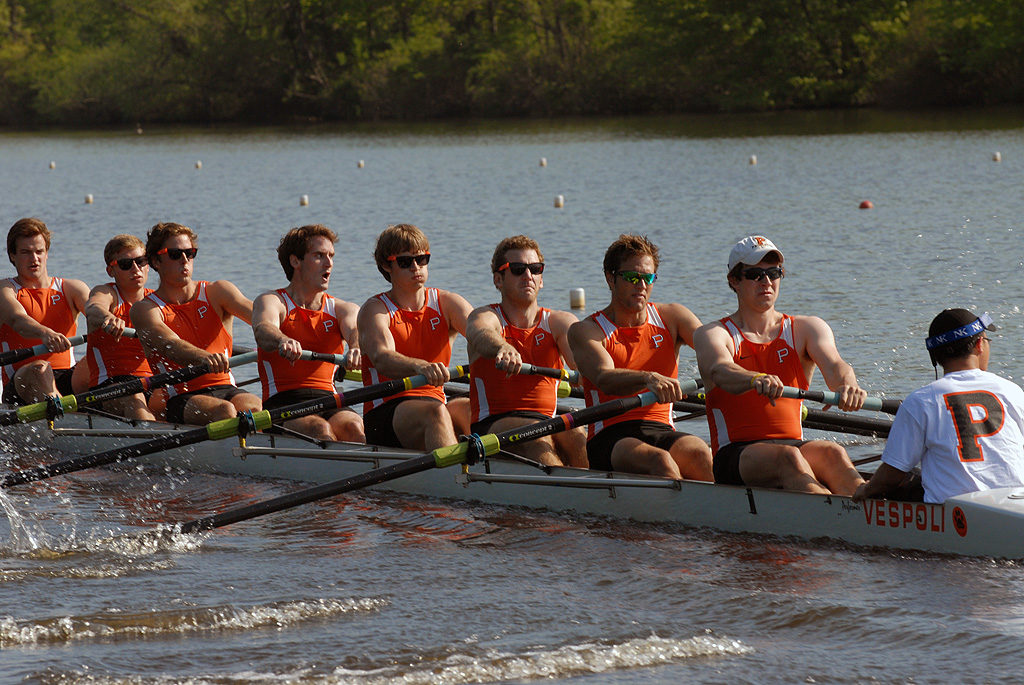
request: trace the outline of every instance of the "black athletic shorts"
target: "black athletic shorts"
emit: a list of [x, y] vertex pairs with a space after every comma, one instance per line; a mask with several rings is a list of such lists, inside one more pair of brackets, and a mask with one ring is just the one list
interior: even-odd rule
[[391, 400], [376, 408], [370, 410], [363, 415], [364, 430], [367, 444], [390, 447], [404, 447], [395, 432], [393, 423], [395, 411], [402, 402], [409, 401], [425, 401], [441, 403], [437, 398], [419, 396], [421, 397], [403, 397]]
[[[73, 394], [71, 385], [73, 369], [52, 370], [57, 390], [61, 396]], [[28, 403], [20, 397], [16, 390], [13, 380], [10, 383], [4, 386], [1, 399], [4, 403], [15, 406], [24, 405]]]
[[[316, 399], [321, 399], [327, 397], [333, 397], [334, 393], [322, 389], [306, 388], [297, 388], [276, 393], [263, 402], [263, 409], [270, 410], [282, 408]], [[346, 408], [331, 407], [315, 414], [327, 420], [342, 411], [352, 411]]]
[[677, 440], [690, 434], [678, 431], [666, 424], [660, 422], [644, 420], [631, 420], [615, 424], [602, 430], [587, 442], [587, 454], [590, 468], [595, 470], [612, 471], [611, 452], [617, 442], [625, 437], [635, 438], [647, 444], [668, 451]]
[[498, 421], [505, 418], [516, 417], [530, 419], [534, 421], [542, 421], [551, 418], [551, 417], [540, 412], [527, 410], [514, 410], [507, 412], [488, 416], [481, 420], [472, 424], [470, 429], [472, 433], [483, 435], [492, 432], [492, 426]]
[[229, 384], [208, 387], [187, 393], [176, 395], [168, 399], [166, 405], [166, 413], [167, 421], [177, 424], [185, 424], [183, 413], [188, 400], [196, 396], [209, 396], [229, 401], [237, 395], [245, 393], [246, 391]]
[[720, 484], [745, 485], [740, 474], [739, 463], [741, 453], [747, 446], [758, 443], [787, 445], [799, 447], [809, 441], [794, 439], [766, 439], [762, 440], [739, 442], [732, 442], [720, 448], [714, 456], [713, 461], [713, 471], [715, 482]]

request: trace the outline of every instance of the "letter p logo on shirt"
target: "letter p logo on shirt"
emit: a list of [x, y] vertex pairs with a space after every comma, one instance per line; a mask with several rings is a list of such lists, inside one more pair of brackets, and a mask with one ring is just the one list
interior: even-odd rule
[[197, 312], [200, 319], [204, 318], [206, 313], [207, 313], [208, 309], [206, 306], [202, 306], [198, 307]]
[[789, 355], [789, 348], [782, 348], [777, 351], [778, 356], [778, 360], [780, 365], [784, 363], [784, 359]]

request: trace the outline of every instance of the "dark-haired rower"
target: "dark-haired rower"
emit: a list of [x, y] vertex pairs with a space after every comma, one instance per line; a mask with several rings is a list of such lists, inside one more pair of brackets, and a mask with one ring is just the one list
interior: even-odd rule
[[946, 309], [934, 318], [926, 342], [933, 365], [942, 367], [944, 376], [910, 394], [901, 404], [890, 431], [878, 470], [852, 497], [856, 500], [883, 497], [902, 485], [913, 468], [920, 465], [925, 502], [942, 503], [951, 497], [974, 491], [1024, 485], [1024, 391], [1014, 383], [987, 371], [991, 341], [988, 332], [995, 329], [988, 314], [978, 316], [964, 309]]

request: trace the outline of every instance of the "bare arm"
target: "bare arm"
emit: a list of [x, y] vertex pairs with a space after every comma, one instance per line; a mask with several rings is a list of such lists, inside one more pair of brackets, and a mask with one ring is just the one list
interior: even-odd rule
[[[744, 369], [734, 362], [733, 340], [722, 323], [716, 321], [706, 325], [697, 330], [694, 336], [694, 344], [700, 373], [708, 390], [718, 387], [732, 394], [743, 394], [756, 386], [759, 394], [777, 398], [781, 394], [771, 395], [768, 384], [754, 383], [759, 379], [768, 377], [764, 374]], [[778, 383], [780, 394], [782, 384], [780, 379]]]
[[493, 358], [498, 369], [505, 369], [510, 376], [519, 372], [522, 367], [522, 359], [520, 354], [503, 336], [500, 320], [491, 308], [485, 306], [475, 310], [469, 315], [466, 336], [468, 343], [469, 360], [473, 362], [478, 357]]
[[367, 356], [375, 368], [382, 374], [391, 378], [400, 378], [420, 374], [425, 376], [431, 385], [442, 385], [450, 378], [446, 365], [434, 363], [400, 354], [395, 348], [395, 343], [389, 327], [390, 320], [386, 307], [378, 298], [372, 298], [363, 305], [358, 314], [357, 322], [362, 353]]
[[694, 348], [694, 335], [702, 324], [699, 318], [689, 309], [679, 303], [661, 303], [656, 305], [663, 319], [674, 327], [677, 338], [691, 348]]
[[853, 501], [861, 502], [868, 498], [877, 499], [883, 497], [901, 484], [908, 474], [903, 471], [883, 462], [867, 482], [860, 485], [852, 496]]
[[8, 284], [0, 288], [0, 323], [7, 324], [22, 337], [32, 339], [38, 339], [53, 352], [60, 352], [68, 350], [71, 346], [70, 342], [66, 336], [32, 319], [16, 297], [14, 290]]
[[114, 314], [114, 309], [116, 298], [113, 289], [110, 285], [104, 284], [93, 288], [86, 303], [85, 310], [87, 329], [90, 333], [98, 330], [102, 330], [112, 335], [115, 339], [119, 339], [125, 327], [125, 322]]
[[294, 362], [302, 352], [301, 344], [296, 340], [287, 336], [281, 331], [280, 326], [286, 316], [286, 309], [280, 297], [274, 291], [260, 294], [253, 303], [252, 312], [252, 325], [255, 341], [260, 348], [269, 352], [276, 352], [286, 359]]
[[[238, 317], [248, 324], [252, 324], [253, 312], [253, 302], [244, 296], [234, 283], [224, 280], [219, 280], [208, 284], [207, 289], [207, 294], [210, 299], [211, 304], [228, 315]], [[227, 326], [227, 317], [222, 316], [225, 322]]]
[[610, 395], [629, 395], [648, 390], [655, 392], [659, 402], [666, 403], [681, 399], [682, 393], [678, 379], [671, 379], [655, 372], [615, 368], [613, 360], [603, 345], [603, 334], [599, 325], [590, 320], [585, 320], [572, 325], [568, 332], [568, 339], [578, 370], [603, 392]]
[[83, 281], [75, 279], [63, 279], [63, 288], [65, 293], [71, 301], [73, 310], [76, 314], [85, 313], [87, 302], [90, 295], [90, 291], [87, 285]]
[[182, 365], [191, 365], [207, 362], [213, 372], [226, 372], [229, 367], [226, 355], [222, 353], [210, 353], [189, 343], [182, 339], [164, 323], [158, 306], [150, 300], [144, 299], [133, 305], [130, 315], [144, 350], [148, 356], [160, 355]]
[[565, 311], [552, 311], [549, 318], [549, 322], [552, 333], [556, 339], [556, 343], [567, 368], [573, 369], [577, 368], [572, 349], [568, 339], [568, 332], [570, 327], [578, 322], [578, 318], [573, 314]]
[[818, 366], [827, 386], [840, 395], [839, 408], [845, 411], [855, 411], [863, 406], [867, 393], [859, 387], [853, 368], [842, 359], [836, 347], [832, 330], [824, 321], [817, 317], [795, 317], [794, 322], [794, 331], [797, 337], [804, 337], [808, 357]]
[[449, 323], [449, 328], [453, 329], [463, 336], [467, 336], [467, 326], [468, 318], [473, 308], [466, 299], [456, 293], [441, 290], [439, 294], [441, 304]]
[[358, 329], [358, 319], [359, 307], [353, 303], [334, 298], [336, 315], [338, 319], [343, 337], [349, 345], [346, 369], [355, 369], [361, 366], [361, 352]]

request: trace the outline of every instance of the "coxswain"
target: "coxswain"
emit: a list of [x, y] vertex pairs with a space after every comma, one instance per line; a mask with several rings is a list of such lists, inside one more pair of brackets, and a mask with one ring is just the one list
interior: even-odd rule
[[930, 324], [926, 345], [934, 367], [943, 369], [942, 377], [908, 395], [896, 414], [881, 457], [882, 463], [867, 483], [859, 487], [852, 497], [857, 501], [913, 492], [915, 469], [920, 466], [920, 484], [924, 501], [941, 504], [951, 497], [987, 489], [1024, 486], [1024, 391], [1016, 384], [988, 371], [991, 349], [990, 332], [996, 329], [989, 314], [979, 316], [964, 309], [944, 309]]

